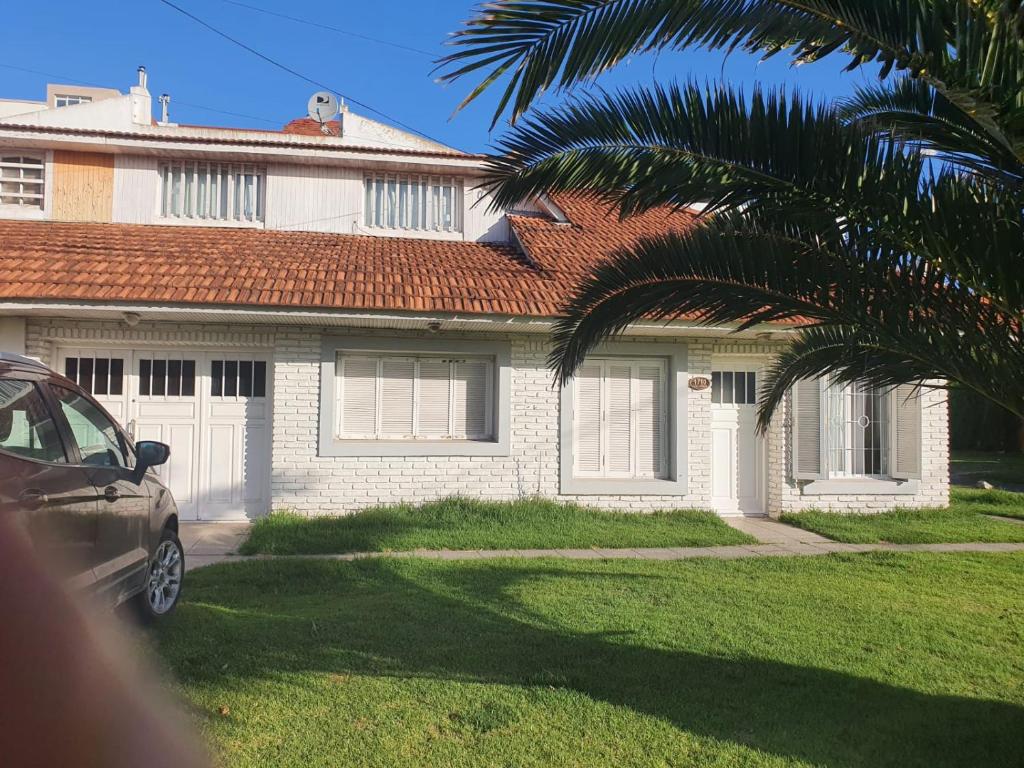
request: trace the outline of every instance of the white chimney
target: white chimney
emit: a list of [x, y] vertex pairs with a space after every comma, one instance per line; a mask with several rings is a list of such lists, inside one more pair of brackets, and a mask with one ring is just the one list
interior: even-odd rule
[[147, 89], [147, 73], [144, 66], [139, 66], [138, 71], [138, 85], [130, 87], [132, 122], [138, 125], [152, 125], [152, 102], [150, 94]]

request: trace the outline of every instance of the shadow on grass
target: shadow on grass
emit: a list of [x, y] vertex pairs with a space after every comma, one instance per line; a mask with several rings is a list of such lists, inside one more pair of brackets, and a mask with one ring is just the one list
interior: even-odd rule
[[[271, 680], [295, 673], [356, 674], [564, 688], [670, 722], [686, 731], [822, 766], [943, 765], [987, 766], [1019, 765], [1024, 751], [1024, 709], [1004, 703], [925, 693], [831, 671], [758, 659], [719, 658], [683, 651], [631, 645], [629, 632], [573, 633], [515, 602], [518, 582], [564, 576], [566, 571], [536, 561], [528, 565], [447, 568], [437, 574], [425, 571], [430, 565], [368, 561], [344, 565], [326, 562], [241, 564], [208, 569], [195, 579], [191, 600], [158, 636], [164, 656], [182, 682], [242, 689], [252, 680]], [[599, 579], [611, 574], [581, 564], [573, 578]], [[615, 573], [617, 581], [658, 577]]]

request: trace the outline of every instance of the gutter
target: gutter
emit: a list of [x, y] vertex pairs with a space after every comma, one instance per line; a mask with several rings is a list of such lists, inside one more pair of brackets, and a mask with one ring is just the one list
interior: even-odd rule
[[476, 161], [485, 159], [486, 155], [411, 149], [378, 147], [329, 143], [318, 138], [297, 135], [290, 139], [265, 139], [200, 135], [182, 135], [178, 133], [149, 133], [143, 130], [135, 131], [120, 131], [105, 129], [71, 128], [64, 126], [51, 126], [10, 123], [0, 123], [0, 136], [9, 133], [21, 133], [55, 135], [65, 138], [75, 137], [116, 139], [138, 142], [162, 142], [172, 144], [192, 143], [231, 146], [318, 150], [332, 152], [351, 152], [375, 154], [388, 154]]
[[[442, 330], [499, 333], [548, 334], [559, 318], [485, 314], [366, 311], [296, 309], [285, 310], [256, 307], [238, 307], [215, 305], [190, 305], [94, 302], [32, 301], [0, 301], [0, 311], [3, 315], [59, 319], [114, 321], [133, 327], [144, 321], [173, 321], [291, 325], [321, 327], [351, 327], [418, 330], [434, 333]], [[675, 321], [668, 323], [641, 322], [631, 325], [625, 333], [631, 335], [671, 337], [682, 335], [715, 338], [727, 336], [737, 339], [767, 341], [784, 340], [796, 327], [763, 327], [736, 332], [734, 326], [704, 326], [690, 321]]]

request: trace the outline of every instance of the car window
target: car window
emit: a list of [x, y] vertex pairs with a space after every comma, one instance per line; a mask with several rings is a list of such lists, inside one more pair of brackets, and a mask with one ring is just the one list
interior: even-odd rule
[[63, 463], [67, 460], [63, 445], [51, 414], [38, 389], [31, 381], [5, 379], [0, 381], [0, 449], [10, 453], [40, 461]]
[[130, 467], [129, 453], [120, 433], [111, 420], [105, 415], [89, 400], [75, 392], [60, 386], [52, 385], [53, 392], [58, 401], [78, 446], [83, 464], [94, 466], [113, 466]]

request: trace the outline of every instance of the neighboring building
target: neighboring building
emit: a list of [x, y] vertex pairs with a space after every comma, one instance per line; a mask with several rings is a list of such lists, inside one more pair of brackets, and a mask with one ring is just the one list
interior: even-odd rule
[[260, 515], [281, 507], [305, 513], [339, 513], [386, 502], [419, 501], [456, 493], [505, 500], [535, 494], [603, 506], [644, 510], [690, 506], [751, 515], [817, 506], [865, 511], [948, 502], [947, 407], [941, 389], [914, 397], [808, 383], [797, 391], [763, 438], [754, 431], [755, 394], [764, 368], [792, 331], [779, 325], [737, 333], [689, 322], [641, 323], [594, 354], [567, 388], [554, 388], [547, 364], [550, 328], [561, 304], [589, 269], [617, 248], [645, 235], [691, 226], [692, 214], [657, 211], [623, 221], [599, 204], [572, 195], [528, 200], [511, 211], [493, 211], [478, 185], [483, 160], [347, 112], [324, 133], [306, 118], [274, 132], [155, 123], [144, 78], [125, 95], [51, 86], [47, 102], [0, 102], [0, 346], [37, 357], [88, 387], [136, 436], [170, 442], [172, 461], [162, 469], [186, 518], [221, 519]]

